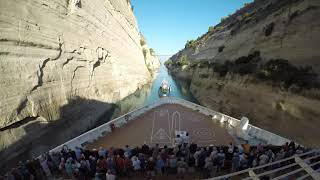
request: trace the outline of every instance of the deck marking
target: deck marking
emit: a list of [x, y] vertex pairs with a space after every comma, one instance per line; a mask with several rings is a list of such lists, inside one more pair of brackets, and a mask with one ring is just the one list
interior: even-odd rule
[[170, 125], [170, 115], [168, 111], [168, 118], [167, 118], [169, 130], [170, 139], [169, 137], [170, 143], [171, 145], [172, 143], [172, 129]]
[[170, 123], [171, 125], [170, 131], [171, 141], [172, 145], [174, 145], [175, 141], [175, 130], [181, 131], [181, 119], [180, 112], [178, 111], [176, 111], [172, 113], [171, 119], [171, 124], [170, 121], [168, 118], [169, 123], [169, 127], [170, 127]]
[[[181, 131], [181, 119], [180, 112], [176, 111], [172, 114], [172, 129], [173, 131], [177, 129], [179, 131]], [[177, 126], [178, 124], [178, 128]], [[177, 117], [179, 118], [176, 118]]]
[[159, 128], [161, 129], [157, 129], [159, 130], [154, 134], [153, 139], [163, 140], [167, 138], [171, 139], [170, 138], [169, 136], [163, 128]]
[[[167, 132], [163, 127], [162, 129], [160, 124], [160, 127], [156, 127], [156, 125], [155, 126], [156, 121], [162, 121], [161, 118], [157, 119], [159, 118], [155, 115], [158, 113], [160, 117], [167, 115], [167, 119], [169, 119], [170, 115], [169, 114], [169, 110], [167, 109], [162, 109], [159, 111], [155, 111], [154, 114], [153, 122], [152, 131], [150, 139], [151, 139], [150, 143], [160, 143], [164, 144], [167, 143], [171, 143], [171, 138], [169, 134], [171, 132]], [[156, 128], [158, 128], [156, 132], [157, 133], [154, 133], [155, 129]], [[162, 140], [168, 139], [168, 141], [164, 141]], [[168, 127], [170, 131], [170, 126], [168, 126]]]
[[157, 111], [154, 111], [154, 116], [152, 125], [152, 129], [150, 137], [150, 143], [152, 143], [153, 139], [152, 140], [154, 128], [155, 115]]
[[198, 128], [194, 129], [192, 133], [194, 137], [195, 138], [191, 138], [193, 139], [200, 143], [213, 142], [215, 142], [216, 141], [214, 137], [215, 137], [215, 134], [213, 130], [209, 128], [201, 127], [203, 128]]

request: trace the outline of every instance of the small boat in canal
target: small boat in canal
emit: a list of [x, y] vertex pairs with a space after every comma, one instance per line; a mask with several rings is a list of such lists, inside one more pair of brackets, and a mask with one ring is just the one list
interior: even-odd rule
[[158, 93], [160, 98], [161, 97], [166, 97], [170, 95], [170, 93], [171, 89], [169, 84], [167, 80], [163, 80], [160, 87], [159, 88]]

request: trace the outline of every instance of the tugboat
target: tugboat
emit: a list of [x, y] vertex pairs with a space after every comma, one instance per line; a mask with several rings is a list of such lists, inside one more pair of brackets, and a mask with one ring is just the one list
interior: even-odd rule
[[168, 82], [169, 81], [163, 80], [160, 87], [159, 88], [158, 93], [160, 98], [161, 97], [165, 97], [169, 96], [170, 92], [171, 91], [170, 86]]

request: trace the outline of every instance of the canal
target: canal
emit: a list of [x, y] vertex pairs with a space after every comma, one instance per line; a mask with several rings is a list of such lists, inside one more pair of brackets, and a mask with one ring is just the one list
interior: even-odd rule
[[176, 97], [187, 100], [192, 102], [196, 102], [195, 98], [192, 95], [189, 91], [185, 89], [172, 78], [164, 64], [164, 62], [171, 56], [159, 56], [160, 61], [161, 63], [160, 67], [159, 72], [156, 78], [153, 82], [150, 91], [150, 95], [147, 99], [145, 103], [146, 105], [149, 104], [153, 103], [159, 100], [160, 98], [158, 95], [158, 90], [163, 80], [167, 80], [169, 83], [171, 87], [171, 91], [170, 96]]

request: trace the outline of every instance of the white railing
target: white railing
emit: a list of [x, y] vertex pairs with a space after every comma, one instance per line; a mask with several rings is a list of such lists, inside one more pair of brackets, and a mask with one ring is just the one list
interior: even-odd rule
[[68, 148], [73, 149], [76, 147], [81, 147], [86, 143], [92, 142], [103, 136], [107, 133], [108, 133], [112, 132], [111, 128], [111, 124], [115, 124], [115, 127], [120, 127], [138, 116], [146, 112], [155, 107], [156, 104], [154, 104], [149, 106], [145, 106], [141, 108], [139, 108], [121, 116], [110, 121], [102, 125], [97, 127], [74, 138], [61, 145], [58, 146], [51, 150], [50, 151], [50, 152], [59, 151], [61, 150], [63, 146], [67, 146]]
[[[79, 136], [74, 138], [63, 144], [49, 151], [60, 151], [65, 145], [72, 149], [76, 147], [83, 147], [84, 144], [92, 142], [103, 136], [107, 133], [111, 133], [111, 124], [113, 124], [117, 127], [121, 127], [129, 121], [133, 120], [140, 115], [156, 107], [160, 106], [164, 104], [178, 104], [183, 106], [197, 111], [208, 116], [211, 116], [213, 121], [218, 121], [222, 123], [226, 123], [232, 128], [236, 127], [240, 122], [240, 120], [226, 115], [221, 113], [188, 101], [181, 99], [173, 97], [167, 97], [161, 99], [155, 103], [150, 105], [139, 108], [119, 117], [108, 122], [85, 133]], [[262, 140], [270, 144], [277, 145], [281, 145], [289, 140], [270, 132], [251, 125], [249, 125], [248, 134], [252, 137]]]
[[238, 179], [251, 180], [258, 180], [263, 177], [267, 177], [271, 179], [285, 179], [289, 178], [294, 179], [300, 179], [311, 178], [316, 180], [320, 179], [319, 169], [320, 161], [320, 149], [317, 150], [313, 150], [302, 154], [298, 154], [291, 157], [287, 158], [274, 162], [260, 166], [243, 170], [225, 175], [212, 178], [210, 180]]
[[[240, 121], [240, 120], [229, 116], [224, 114], [210, 109], [191, 102], [185, 100], [172, 97], [170, 97], [168, 101], [171, 102], [185, 106], [194, 110], [198, 110], [201, 113], [212, 116], [212, 119], [218, 121], [227, 123], [230, 127], [235, 127], [239, 125]], [[249, 124], [247, 132], [250, 137], [258, 139], [263, 141], [267, 143], [267, 144], [278, 145], [282, 145], [287, 142], [290, 142], [290, 140], [273, 133], [260, 128]]]

